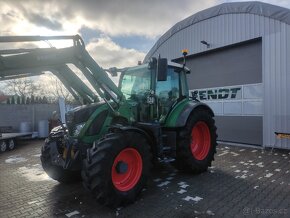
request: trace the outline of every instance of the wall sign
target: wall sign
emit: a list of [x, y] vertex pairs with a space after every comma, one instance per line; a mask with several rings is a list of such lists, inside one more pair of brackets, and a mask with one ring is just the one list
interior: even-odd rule
[[259, 116], [263, 115], [264, 111], [263, 106], [263, 83], [258, 83], [256, 84], [249, 84], [232, 86], [220, 87], [216, 87], [200, 89], [190, 90], [189, 94], [194, 98], [203, 102], [210, 106], [216, 115], [225, 116]]
[[242, 87], [232, 87], [228, 88], [222, 87], [224, 88], [218, 88], [202, 89], [190, 91], [193, 98], [203, 101], [204, 100], [214, 100], [233, 99], [241, 99], [242, 95], [241, 93]]

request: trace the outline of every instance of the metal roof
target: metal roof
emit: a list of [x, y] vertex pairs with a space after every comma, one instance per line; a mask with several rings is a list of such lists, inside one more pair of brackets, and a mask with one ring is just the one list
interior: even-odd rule
[[290, 9], [285, 8], [278, 6], [260, 2], [256, 1], [251, 2], [237, 2], [225, 3], [206, 9], [195, 14], [177, 23], [164, 34], [160, 38], [150, 50], [146, 56], [144, 60], [146, 60], [166, 41], [172, 36], [176, 33], [190, 26], [207, 19], [221, 15], [228, 14], [252, 14], [271, 18], [285, 23], [290, 25]]

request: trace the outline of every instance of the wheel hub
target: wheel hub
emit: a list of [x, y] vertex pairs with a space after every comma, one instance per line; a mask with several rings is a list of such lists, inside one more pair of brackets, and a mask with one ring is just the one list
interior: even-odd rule
[[142, 158], [139, 152], [139, 151], [134, 148], [129, 147], [124, 149], [115, 157], [113, 165], [111, 174], [112, 182], [116, 189], [123, 192], [128, 191], [134, 188], [138, 182], [140, 178], [142, 173], [143, 165]]
[[198, 160], [204, 160], [207, 156], [209, 152], [211, 144], [210, 130], [209, 130], [208, 126], [205, 122], [201, 121], [200, 121], [196, 123], [192, 130], [191, 136], [192, 138], [190, 146], [191, 151], [193, 156]]
[[127, 172], [128, 168], [128, 164], [127, 163], [123, 161], [119, 161], [116, 166], [116, 172], [120, 174], [123, 174]]

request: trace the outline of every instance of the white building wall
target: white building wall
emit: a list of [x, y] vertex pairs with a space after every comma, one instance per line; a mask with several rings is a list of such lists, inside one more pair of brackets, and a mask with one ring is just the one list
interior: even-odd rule
[[[290, 40], [290, 27], [289, 25], [270, 18], [252, 14], [225, 14], [202, 21], [188, 27], [178, 32], [172, 36], [166, 41], [154, 52], [152, 56], [158, 56], [158, 54], [169, 59], [173, 59], [181, 57], [181, 50], [187, 48], [190, 55], [222, 47], [252, 39], [262, 37], [262, 61], [264, 92], [264, 105], [263, 128], [263, 142], [264, 146], [273, 146], [281, 148], [286, 148], [290, 149], [290, 140], [275, 140], [274, 131], [282, 132], [286, 132], [290, 133]], [[209, 48], [199, 42], [204, 40], [211, 44]]]

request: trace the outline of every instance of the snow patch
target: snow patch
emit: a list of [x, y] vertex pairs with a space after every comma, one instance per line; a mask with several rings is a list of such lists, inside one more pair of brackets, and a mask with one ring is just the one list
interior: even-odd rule
[[81, 213], [77, 212], [79, 211], [73, 211], [73, 212], [65, 214], [67, 217], [70, 217]]
[[159, 182], [163, 179], [159, 178], [157, 178], [152, 181], [156, 182]]
[[234, 156], [239, 156], [240, 154], [233, 152], [229, 152]]
[[194, 198], [190, 196], [186, 196], [188, 197], [183, 198], [183, 200], [188, 201], [192, 200], [193, 201], [198, 202], [204, 198], [198, 197], [200, 196], [195, 196]]
[[5, 163], [11, 164], [25, 162], [27, 161], [27, 159], [22, 157], [18, 155], [14, 155], [9, 157], [7, 157], [9, 158], [5, 160]]
[[31, 155], [34, 157], [40, 157], [42, 155], [40, 153], [38, 154]]
[[171, 182], [170, 181], [167, 181], [163, 182], [157, 185], [158, 187], [162, 187], [167, 185]]
[[210, 216], [214, 216], [215, 215], [211, 210], [207, 210], [206, 213], [206, 214]]
[[182, 194], [186, 192], [187, 192], [187, 190], [181, 189], [178, 191], [177, 192], [177, 193]]
[[25, 177], [27, 180], [35, 182], [37, 181], [41, 181], [52, 180], [44, 171], [40, 165], [36, 166], [28, 167], [25, 166], [23, 167], [19, 167], [18, 170], [21, 174], [21, 176]]
[[190, 185], [184, 184], [180, 186], [180, 188], [184, 188], [183, 189], [188, 187]]
[[225, 155], [229, 153], [228, 151], [225, 151], [223, 152], [216, 156], [221, 156]]
[[264, 177], [269, 178], [274, 175], [271, 173], [266, 174]]
[[178, 185], [181, 185], [179, 186], [186, 184], [186, 182], [179, 182]]
[[243, 175], [239, 177], [242, 179], [248, 178], [247, 177], [247, 175], [243, 174]]

